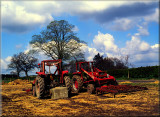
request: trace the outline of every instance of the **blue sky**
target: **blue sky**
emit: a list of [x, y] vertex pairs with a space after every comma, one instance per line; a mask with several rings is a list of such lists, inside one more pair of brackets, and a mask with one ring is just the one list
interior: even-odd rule
[[[130, 62], [136, 67], [154, 65], [158, 65], [159, 57], [159, 1], [134, 1], [127, 2], [129, 1], [67, 1], [33, 1], [35, 2], [27, 1], [2, 1], [1, 4], [1, 24], [2, 28], [1, 37], [1, 68], [2, 73], [8, 73], [7, 69], [7, 65], [9, 64], [11, 57], [15, 54], [29, 50], [31, 45], [28, 44], [32, 39], [32, 35], [39, 34], [52, 20], [67, 20], [71, 24], [75, 25], [75, 31], [80, 39], [87, 42], [87, 47], [83, 48], [85, 51], [85, 56], [86, 60], [92, 60], [94, 56], [98, 53], [104, 56], [113, 57], [117, 57], [119, 58], [123, 56], [130, 55]], [[38, 59], [41, 60], [45, 58], [41, 57]], [[50, 58], [45, 57], [46, 60]]]

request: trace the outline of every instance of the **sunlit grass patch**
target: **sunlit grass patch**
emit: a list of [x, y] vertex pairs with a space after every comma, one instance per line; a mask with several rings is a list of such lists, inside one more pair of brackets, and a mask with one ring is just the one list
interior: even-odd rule
[[157, 80], [153, 83], [158, 84], [159, 84], [159, 80]]
[[129, 81], [125, 81], [123, 82], [118, 83], [121, 84], [128, 84], [133, 83]]

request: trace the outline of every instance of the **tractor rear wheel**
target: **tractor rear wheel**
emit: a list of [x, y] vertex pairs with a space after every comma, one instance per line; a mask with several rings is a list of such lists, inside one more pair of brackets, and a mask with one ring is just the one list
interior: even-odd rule
[[36, 96], [36, 86], [32, 84], [32, 94], [35, 98]]
[[83, 82], [81, 78], [81, 76], [77, 75], [73, 75], [72, 80], [72, 90], [74, 93], [78, 93], [81, 89], [83, 84]]
[[36, 86], [35, 84], [36, 88], [36, 96], [40, 99], [44, 97], [45, 89], [45, 87], [44, 78], [42, 78], [39, 76], [37, 76], [36, 79]]
[[72, 87], [71, 81], [69, 76], [65, 76], [64, 78], [65, 84], [68, 89], [68, 95], [70, 95], [71, 91], [71, 85]]
[[88, 84], [87, 88], [87, 92], [90, 94], [96, 93], [95, 92], [95, 88], [93, 84]]

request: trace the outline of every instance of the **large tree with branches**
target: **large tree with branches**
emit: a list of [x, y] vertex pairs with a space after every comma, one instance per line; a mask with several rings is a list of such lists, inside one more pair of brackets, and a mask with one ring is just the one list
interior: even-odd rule
[[57, 20], [53, 21], [48, 25], [46, 29], [42, 31], [39, 35], [33, 35], [30, 44], [32, 44], [33, 48], [35, 48], [39, 51], [41, 51], [46, 55], [52, 58], [53, 59], [60, 59], [67, 60], [71, 58], [76, 58], [80, 56], [83, 56], [83, 54], [81, 50], [81, 46], [86, 42], [80, 40], [73, 31], [73, 30], [75, 26], [70, 24], [66, 21], [65, 20], [55, 21]]

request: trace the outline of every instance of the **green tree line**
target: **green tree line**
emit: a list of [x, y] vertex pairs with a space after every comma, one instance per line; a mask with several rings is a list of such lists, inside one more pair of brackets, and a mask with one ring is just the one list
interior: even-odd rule
[[[146, 67], [132, 68], [129, 69], [130, 74], [130, 78], [135, 78], [133, 79], [140, 78], [158, 78], [159, 76], [159, 66], [148, 66]], [[128, 70], [126, 69], [118, 69], [114, 70], [107, 70], [106, 72], [111, 75], [115, 77], [116, 78], [127, 78], [128, 76]]]

